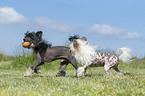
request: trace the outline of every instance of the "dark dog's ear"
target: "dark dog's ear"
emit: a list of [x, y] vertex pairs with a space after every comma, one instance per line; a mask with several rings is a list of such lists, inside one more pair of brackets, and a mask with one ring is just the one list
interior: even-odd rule
[[37, 31], [36, 36], [40, 39], [42, 39], [42, 33], [44, 32], [40, 31]]
[[29, 32], [28, 30], [25, 34], [24, 32], [25, 35], [29, 34]]
[[75, 48], [77, 51], [79, 46], [79, 45], [75, 39], [73, 42], [74, 49]]
[[86, 37], [82, 37], [81, 40], [86, 41], [87, 41], [87, 38]]

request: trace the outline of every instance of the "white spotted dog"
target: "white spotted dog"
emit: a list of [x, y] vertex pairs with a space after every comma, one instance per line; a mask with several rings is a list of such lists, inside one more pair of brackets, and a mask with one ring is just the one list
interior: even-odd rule
[[[76, 39], [76, 36], [72, 36], [68, 39], [73, 42], [69, 45], [70, 49], [73, 55], [79, 63], [81, 63], [83, 67], [79, 67], [77, 70], [77, 76], [80, 77], [82, 76], [85, 77], [85, 74], [87, 67], [93, 67], [104, 66], [104, 69], [107, 74], [109, 74], [110, 69], [112, 68], [119, 74], [123, 75], [123, 74], [118, 68], [119, 60], [124, 61], [122, 62], [127, 63], [129, 64], [132, 60], [131, 61], [132, 55], [130, 54], [131, 50], [131, 49], [126, 47], [120, 48], [117, 50], [116, 54], [107, 53], [103, 52], [96, 52], [96, 48], [94, 46], [90, 46], [85, 37], [82, 37], [81, 40], [78, 36]], [[121, 51], [121, 55], [120, 53]]]

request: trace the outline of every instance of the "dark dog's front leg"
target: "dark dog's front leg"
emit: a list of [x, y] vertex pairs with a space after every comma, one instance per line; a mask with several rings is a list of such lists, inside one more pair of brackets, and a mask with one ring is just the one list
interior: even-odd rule
[[63, 59], [61, 61], [61, 65], [60, 63], [61, 67], [61, 71], [58, 72], [57, 76], [65, 76], [66, 74], [66, 66], [67, 66], [69, 62], [67, 60]]
[[32, 70], [36, 73], [42, 73], [39, 67], [37, 67], [44, 64], [44, 62], [42, 62], [34, 69], [33, 70], [34, 66], [31, 67]]
[[34, 66], [31, 68], [33, 69], [35, 73], [41, 73], [40, 69], [38, 68], [37, 67], [44, 64], [45, 63], [40, 61], [42, 60], [36, 60], [36, 62]]

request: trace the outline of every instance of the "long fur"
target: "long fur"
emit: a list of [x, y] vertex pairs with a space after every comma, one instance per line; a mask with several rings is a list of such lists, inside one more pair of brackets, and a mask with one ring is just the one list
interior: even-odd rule
[[43, 41], [38, 44], [36, 45], [38, 46], [35, 46], [34, 50], [37, 50], [42, 58], [43, 58], [45, 53], [46, 53], [47, 48], [53, 46], [45, 41]]
[[70, 46], [71, 51], [72, 49], [73, 55], [79, 63], [80, 63], [84, 66], [89, 66], [91, 63], [96, 57], [96, 55], [97, 55], [95, 50], [96, 50], [94, 46], [90, 46], [87, 41], [84, 41], [80, 39], [77, 39], [77, 41], [78, 45], [79, 45], [77, 49], [75, 49], [73, 44], [73, 42]]

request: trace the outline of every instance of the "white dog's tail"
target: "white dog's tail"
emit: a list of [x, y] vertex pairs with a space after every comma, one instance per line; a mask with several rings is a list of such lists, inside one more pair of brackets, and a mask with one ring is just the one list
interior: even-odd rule
[[[125, 63], [129, 63], [128, 64], [132, 62], [131, 58], [133, 57], [131, 54], [132, 50], [130, 48], [126, 47], [122, 47], [121, 49], [120, 47], [117, 51], [117, 55], [119, 55], [119, 59]], [[121, 53], [121, 54], [120, 55], [120, 53]]]

